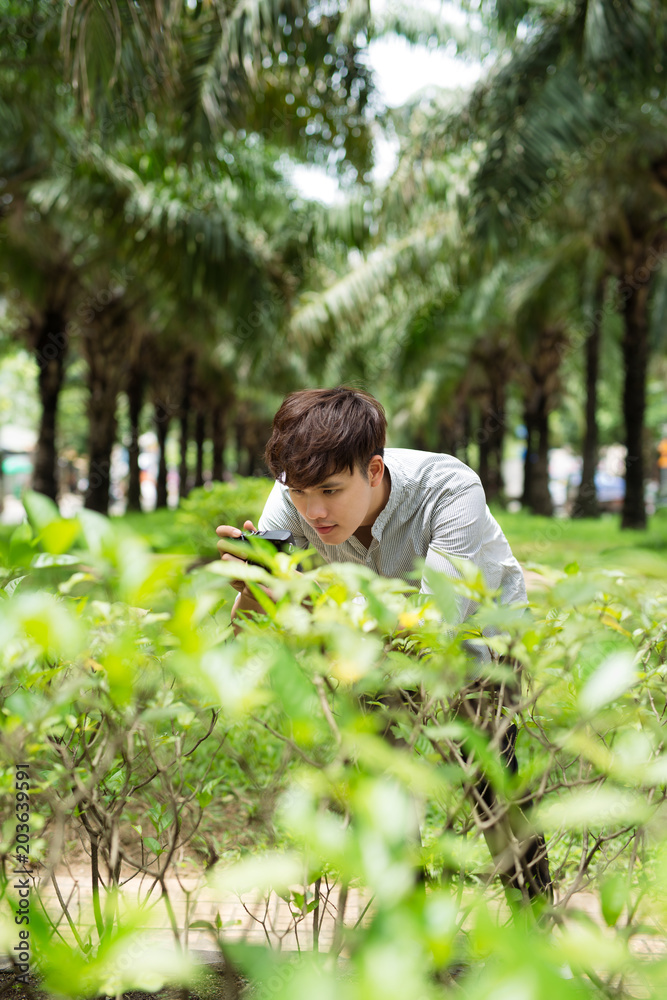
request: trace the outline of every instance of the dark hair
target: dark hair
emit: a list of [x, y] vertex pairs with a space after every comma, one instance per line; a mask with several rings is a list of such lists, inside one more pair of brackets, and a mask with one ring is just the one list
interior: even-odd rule
[[347, 468], [353, 473], [355, 464], [366, 476], [369, 462], [374, 455], [383, 455], [386, 431], [386, 419], [383, 407], [374, 397], [363, 391], [341, 387], [329, 389], [300, 390], [286, 397], [274, 418], [272, 435], [266, 447], [265, 456], [268, 467], [275, 478], [297, 488], [310, 488], [322, 482], [328, 477]]

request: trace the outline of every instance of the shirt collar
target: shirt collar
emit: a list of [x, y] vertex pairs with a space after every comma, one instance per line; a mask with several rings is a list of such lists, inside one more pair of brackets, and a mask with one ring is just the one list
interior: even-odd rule
[[404, 498], [408, 486], [407, 473], [399, 459], [392, 455], [385, 453], [384, 460], [385, 466], [389, 472], [391, 480], [391, 487], [389, 497], [385, 506], [376, 519], [371, 529], [373, 537], [380, 541], [384, 529], [389, 519], [400, 505]]

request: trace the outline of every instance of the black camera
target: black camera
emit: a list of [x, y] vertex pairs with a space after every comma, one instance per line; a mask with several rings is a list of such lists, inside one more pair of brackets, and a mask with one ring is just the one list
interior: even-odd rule
[[[229, 539], [230, 542], [245, 542], [250, 549], [250, 539], [255, 538], [262, 539], [269, 542], [279, 551], [291, 553], [296, 545], [293, 534], [287, 530], [267, 530], [265, 531], [248, 531], [243, 533], [238, 537]], [[249, 563], [256, 564], [258, 561], [249, 554], [244, 560]], [[302, 571], [301, 563], [296, 566], [297, 571]], [[240, 558], [240, 553], [236, 553]], [[260, 560], [260, 565], [264, 564]]]
[[278, 551], [290, 551], [291, 546], [295, 545], [295, 540], [292, 533], [287, 530], [267, 530], [265, 531], [249, 531], [244, 533], [239, 537], [232, 539], [233, 541], [248, 542], [251, 537], [260, 538], [272, 543]]

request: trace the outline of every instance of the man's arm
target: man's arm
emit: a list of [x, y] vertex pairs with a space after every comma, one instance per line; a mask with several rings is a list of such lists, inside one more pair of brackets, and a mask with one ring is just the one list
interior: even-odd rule
[[[290, 500], [286, 490], [276, 481], [267, 500], [259, 522], [259, 530], [282, 529], [291, 531], [295, 539], [296, 547], [307, 548], [309, 543], [303, 532], [303, 528], [296, 510]], [[266, 613], [259, 603], [254, 599], [243, 581], [235, 580], [230, 583], [239, 593], [232, 608], [231, 619], [233, 624], [239, 612], [252, 611], [262, 614]], [[226, 561], [238, 558], [225, 550], [225, 539], [235, 540], [241, 533], [240, 529], [227, 525], [222, 525], [215, 530], [220, 540], [218, 544], [222, 559]], [[254, 526], [251, 521], [245, 521], [244, 530], [255, 531]], [[234, 625], [234, 629], [237, 633], [240, 626]]]
[[231, 614], [231, 620], [235, 635], [240, 631], [240, 626], [234, 622], [239, 613], [248, 612], [255, 612], [261, 614], [266, 613], [262, 607], [252, 596], [245, 586], [235, 600]]
[[[231, 616], [232, 624], [239, 612], [250, 611], [265, 614], [264, 608], [255, 600], [243, 580], [231, 580], [230, 585], [239, 592], [232, 609]], [[228, 538], [232, 542], [242, 534], [241, 530], [234, 526], [222, 525], [215, 529], [219, 538], [218, 547], [223, 561], [245, 563], [243, 560], [227, 551], [225, 547], [225, 542]], [[255, 531], [253, 523], [249, 520], [244, 523], [244, 531]], [[234, 632], [238, 633], [238, 626], [234, 626]]]
[[[461, 574], [447, 556], [469, 560], [481, 569], [479, 558], [487, 519], [486, 499], [481, 483], [473, 483], [450, 501], [439, 506], [433, 517], [431, 528], [432, 534], [426, 558], [426, 571], [419, 587], [424, 594], [432, 592], [427, 578], [429, 569], [438, 571], [453, 579], [461, 579]], [[458, 624], [462, 622], [477, 609], [476, 605], [466, 597], [456, 595]]]

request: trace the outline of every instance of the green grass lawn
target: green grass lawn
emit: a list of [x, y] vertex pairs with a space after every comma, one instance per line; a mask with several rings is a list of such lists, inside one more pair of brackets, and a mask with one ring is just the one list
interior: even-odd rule
[[[613, 567], [638, 572], [648, 578], [667, 580], [667, 508], [650, 517], [647, 531], [626, 531], [620, 529], [620, 515], [603, 515], [600, 519], [574, 520], [539, 517], [526, 512], [509, 513], [501, 508], [494, 508], [493, 513], [504, 531], [517, 558], [524, 567], [541, 566], [561, 570], [567, 565], [576, 562], [582, 570]], [[153, 551], [197, 554], [190, 531], [178, 521], [178, 511], [160, 510], [145, 514], [129, 514], [117, 520], [146, 537]]]
[[143, 513], [132, 512], [113, 519], [115, 523], [124, 525], [132, 531], [143, 536], [153, 551], [159, 553], [184, 553], [197, 555], [196, 545], [192, 537], [192, 531], [188, 532], [180, 522], [177, 510], [163, 508], [151, 512]]
[[611, 567], [636, 571], [648, 578], [667, 580], [667, 509], [663, 509], [650, 518], [647, 531], [620, 530], [620, 515], [603, 515], [600, 519], [588, 520], [553, 519], [531, 515], [525, 512], [511, 513], [495, 507], [493, 512], [509, 541], [515, 555], [524, 568], [535, 564], [561, 570], [568, 564], [577, 563], [582, 570]]
[[[649, 579], [667, 580], [667, 509], [663, 509], [649, 518], [648, 528], [644, 531], [621, 531], [619, 515], [605, 515], [595, 520], [548, 519], [525, 512], [509, 513], [499, 507], [493, 507], [493, 513], [504, 531], [517, 558], [523, 567], [544, 566], [558, 570], [575, 561], [582, 570], [611, 567], [637, 572]], [[154, 552], [200, 555], [191, 526], [180, 522], [178, 510], [162, 509], [148, 513], [132, 513], [113, 520], [145, 538]], [[3, 524], [0, 528], [0, 537], [8, 537], [15, 527]]]

